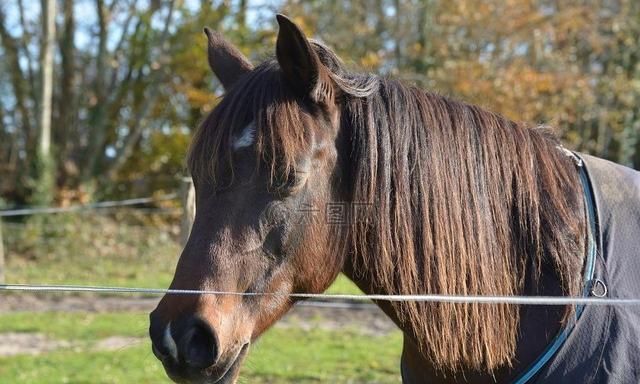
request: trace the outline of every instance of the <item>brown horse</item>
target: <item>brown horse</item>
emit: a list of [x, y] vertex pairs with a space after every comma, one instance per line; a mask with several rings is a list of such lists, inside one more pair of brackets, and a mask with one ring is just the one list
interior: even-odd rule
[[[474, 106], [374, 75], [349, 73], [334, 53], [322, 44], [308, 40], [297, 26], [284, 16], [278, 16], [279, 29], [275, 59], [254, 67], [235, 47], [207, 28], [209, 66], [226, 89], [226, 95], [204, 121], [193, 140], [188, 163], [196, 188], [196, 213], [192, 232], [179, 260], [171, 288], [180, 289], [278, 293], [271, 296], [165, 295], [151, 315], [150, 333], [155, 353], [172, 379], [182, 382], [234, 383], [251, 344], [296, 303], [286, 293], [322, 293], [342, 271], [366, 293], [387, 294], [532, 295], [580, 295], [583, 260], [586, 253], [586, 218], [580, 179], [573, 160], [557, 149], [558, 143], [547, 129], [520, 124]], [[530, 364], [545, 348], [573, 313], [571, 307], [425, 303], [409, 302], [377, 303], [405, 334], [401, 364], [403, 380], [408, 383], [435, 382], [508, 382]], [[343, 220], [331, 216], [337, 206]]]

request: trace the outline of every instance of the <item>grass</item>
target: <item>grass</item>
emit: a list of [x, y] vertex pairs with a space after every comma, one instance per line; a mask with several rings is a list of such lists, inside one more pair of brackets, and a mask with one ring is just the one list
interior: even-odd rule
[[354, 330], [335, 332], [320, 330], [307, 331], [276, 328], [266, 334], [253, 351], [248, 360], [244, 374], [247, 383], [393, 383], [399, 383], [398, 367], [400, 355], [401, 337], [400, 330], [388, 336], [365, 336]]
[[13, 383], [106, 383], [169, 383], [170, 381], [164, 377], [161, 365], [155, 363], [147, 345], [138, 345], [121, 351], [111, 352], [62, 351], [49, 353], [39, 356], [23, 356], [8, 358], [0, 358], [0, 382]]
[[35, 313], [25, 312], [17, 312], [0, 315], [0, 332], [41, 333], [53, 338], [65, 340], [76, 340], [86, 342], [111, 336], [146, 337], [148, 322], [148, 313], [104, 313], [50, 312]]
[[331, 286], [327, 289], [326, 293], [331, 294], [344, 294], [359, 295], [363, 294], [361, 290], [350, 280], [344, 275], [340, 274]]
[[[29, 313], [0, 315], [0, 331], [39, 332], [53, 338], [74, 341], [74, 346], [35, 356], [20, 356], [0, 358], [0, 383], [168, 383], [162, 368], [152, 355], [146, 334], [147, 314], [125, 313], [103, 314], [53, 313]], [[329, 331], [317, 328], [307, 331], [299, 329], [284, 329], [276, 327], [265, 334], [253, 347], [241, 372], [241, 383], [399, 383], [398, 366], [402, 334], [398, 331], [386, 336], [363, 335], [356, 330]], [[97, 340], [110, 336], [127, 336], [142, 337], [141, 342], [114, 352], [95, 351], [91, 348]]]
[[10, 283], [30, 283], [73, 284], [166, 287], [170, 283], [180, 250], [175, 238], [176, 229], [171, 224], [155, 222], [151, 217], [139, 217], [129, 211], [127, 214], [114, 217], [96, 214], [64, 214], [45, 216], [36, 216], [21, 224], [5, 223], [4, 234], [6, 245], [6, 280]]
[[[141, 287], [169, 287], [181, 249], [177, 241], [177, 227], [169, 222], [150, 215], [143, 216], [129, 210], [110, 216], [96, 214], [76, 213], [32, 217], [24, 223], [5, 223], [4, 227], [7, 257], [6, 278], [8, 283], [71, 284]], [[334, 294], [361, 294], [360, 290], [341, 274], [327, 292]]]

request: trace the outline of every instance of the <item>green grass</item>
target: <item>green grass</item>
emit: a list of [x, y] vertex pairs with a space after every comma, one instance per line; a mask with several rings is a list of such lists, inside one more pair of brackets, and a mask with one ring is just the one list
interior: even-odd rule
[[114, 352], [90, 352], [69, 350], [49, 353], [38, 356], [23, 356], [8, 358], [0, 358], [0, 383], [44, 383], [158, 383], [171, 383], [165, 377], [161, 366], [150, 353], [148, 345], [140, 345]]
[[340, 274], [331, 286], [327, 289], [326, 293], [331, 294], [346, 294], [359, 295], [363, 294], [361, 290], [350, 280], [344, 275]]
[[[8, 283], [100, 285], [162, 288], [170, 285], [181, 248], [175, 237], [177, 229], [169, 224], [147, 216], [137, 216], [133, 213], [127, 212], [115, 217], [100, 215], [66, 214], [33, 217], [21, 225], [6, 223], [4, 227], [4, 238], [7, 244], [6, 279]], [[327, 292], [334, 294], [361, 294], [360, 290], [341, 274]]]
[[388, 336], [365, 336], [354, 330], [335, 332], [315, 329], [310, 331], [274, 329], [266, 334], [249, 356], [244, 373], [247, 383], [399, 383], [398, 375], [401, 340], [401, 335], [399, 331]]
[[21, 224], [5, 223], [4, 228], [4, 237], [6, 244], [6, 282], [11, 283], [37, 283], [165, 287], [169, 285], [181, 249], [175, 240], [173, 227], [165, 223], [158, 223], [148, 217], [112, 217], [101, 215], [61, 214], [48, 216], [36, 216]]
[[124, 313], [106, 313], [48, 312], [39, 313], [21, 312], [0, 315], [0, 332], [10, 332], [41, 333], [53, 338], [65, 340], [76, 340], [88, 342], [112, 336], [146, 337], [148, 324], [148, 314], [123, 312]]
[[[103, 314], [63, 313], [46, 313], [8, 314], [0, 316], [0, 332], [41, 332], [53, 338], [74, 341], [74, 346], [36, 356], [20, 356], [0, 358], [0, 383], [168, 383], [160, 363], [152, 356], [146, 334], [147, 315], [130, 313]], [[318, 328], [308, 331], [297, 329], [282, 329], [276, 327], [265, 334], [253, 347], [241, 372], [240, 383], [399, 383], [398, 366], [402, 334], [398, 331], [386, 336], [363, 335], [354, 330], [327, 331]], [[92, 351], [92, 345], [101, 338], [115, 335], [144, 337], [141, 343], [114, 352]]]

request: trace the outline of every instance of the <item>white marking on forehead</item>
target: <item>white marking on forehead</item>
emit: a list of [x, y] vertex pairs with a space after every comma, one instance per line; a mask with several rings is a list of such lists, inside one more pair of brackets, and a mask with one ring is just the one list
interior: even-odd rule
[[234, 136], [233, 147], [234, 150], [239, 150], [237, 149], [248, 147], [254, 144], [255, 138], [255, 130], [256, 130], [254, 122], [251, 122], [243, 129], [239, 136]]

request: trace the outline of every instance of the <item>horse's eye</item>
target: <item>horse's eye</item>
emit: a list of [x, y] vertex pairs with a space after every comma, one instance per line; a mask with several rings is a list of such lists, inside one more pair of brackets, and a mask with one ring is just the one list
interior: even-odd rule
[[271, 258], [278, 258], [282, 255], [283, 247], [283, 230], [282, 226], [278, 225], [272, 228], [267, 234], [264, 239], [262, 247], [263, 251]]
[[288, 174], [285, 184], [284, 182], [284, 190], [288, 193], [294, 193], [299, 191], [305, 184], [307, 180], [307, 172], [297, 172], [293, 171]]

